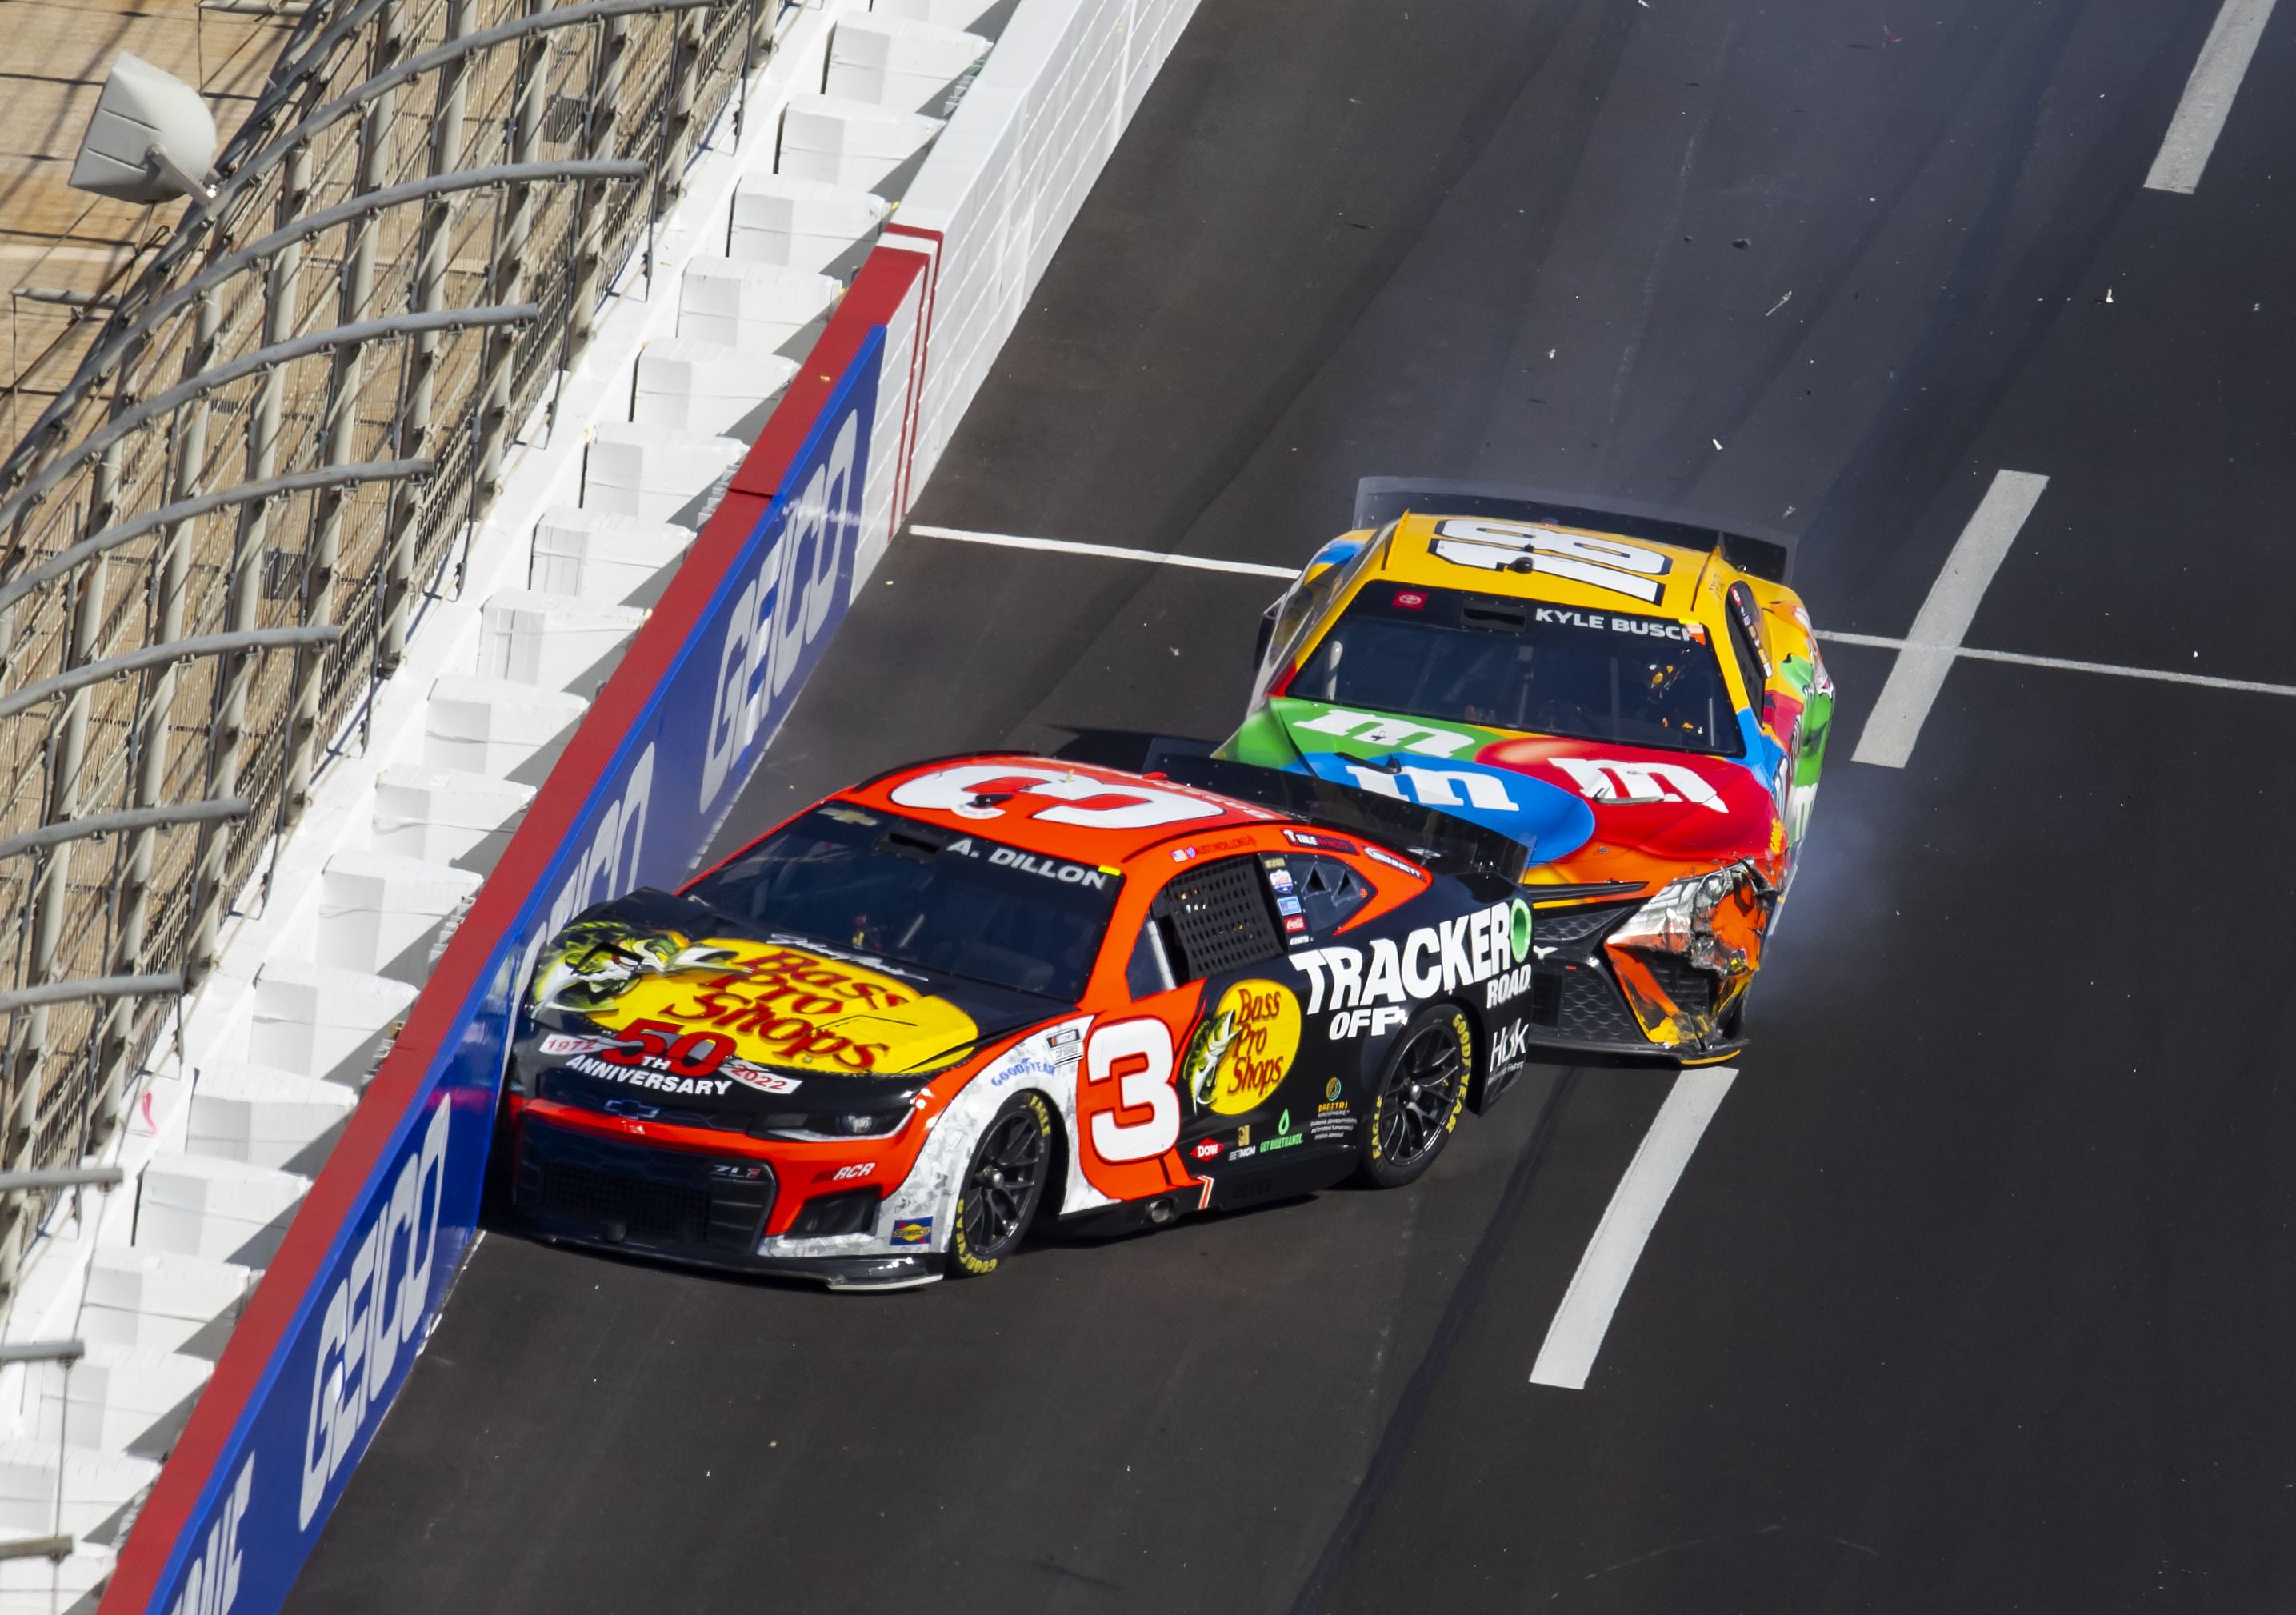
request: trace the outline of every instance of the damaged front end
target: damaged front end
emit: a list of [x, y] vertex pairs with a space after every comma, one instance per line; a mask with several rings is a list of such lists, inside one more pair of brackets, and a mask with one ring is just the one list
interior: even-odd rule
[[1761, 947], [1779, 895], [1751, 863], [1742, 863], [1671, 882], [1609, 934], [1603, 947], [1628, 1004], [1652, 1043], [1690, 1053], [1731, 1038], [1738, 1005], [1759, 963]]

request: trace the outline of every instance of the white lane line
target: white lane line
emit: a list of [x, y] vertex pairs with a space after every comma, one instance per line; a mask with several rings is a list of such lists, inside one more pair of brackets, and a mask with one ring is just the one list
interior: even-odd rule
[[1985, 591], [2048, 480], [2044, 475], [2000, 470], [1963, 531], [1923, 605], [1861, 734], [1851, 760], [1890, 767], [1904, 767]]
[[[1949, 649], [1958, 657], [2006, 664], [2107, 675], [2221, 690], [2296, 697], [2296, 685], [2281, 685], [1961, 646], [1957, 647], [1918, 647], [1924, 649]], [[1816, 637], [1827, 642], [1903, 651], [1911, 645], [1908, 640], [1830, 630], [1818, 630]]]
[[[2161, 681], [2222, 690], [2296, 697], [2296, 686], [2284, 685], [1958, 646], [1926, 645], [1913, 640], [1822, 629], [1816, 636], [1827, 642], [1893, 650], [1950, 651], [1954, 655], [1991, 661]], [[927, 525], [913, 525], [906, 530], [922, 537], [1008, 547], [1144, 562], [1289, 580], [1297, 576], [1296, 570], [1267, 564], [1226, 561], [1080, 542], [976, 532]]]
[[2274, 8], [2275, 0], [2225, 0], [2203, 45], [2159, 152], [2144, 184], [2146, 189], [2193, 194], [2220, 135], [2258, 44]]
[[922, 537], [1019, 549], [1042, 551], [1152, 562], [1196, 570], [1281, 578], [1288, 581], [1296, 578], [1299, 569], [1201, 557], [1081, 542], [982, 532], [912, 523], [906, 531]]
[[1681, 1071], [1617, 1187], [1552, 1322], [1529, 1379], [1535, 1383], [1582, 1390], [1632, 1272], [1664, 1206], [1737, 1073], [1732, 1067]]

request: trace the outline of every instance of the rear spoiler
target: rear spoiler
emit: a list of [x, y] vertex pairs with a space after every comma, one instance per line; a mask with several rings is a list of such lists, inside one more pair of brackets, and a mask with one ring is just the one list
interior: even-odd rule
[[1149, 745], [1143, 767], [1176, 783], [1261, 806], [1312, 825], [1347, 832], [1406, 856], [1438, 873], [1490, 876], [1510, 887], [1519, 883], [1532, 849], [1508, 836], [1432, 808], [1323, 779], [1203, 755], [1202, 742], [1159, 740]]
[[1352, 526], [1357, 529], [1380, 527], [1406, 512], [1494, 518], [1592, 529], [1721, 553], [1734, 567], [1781, 585], [1788, 580], [1794, 539], [1780, 531], [1737, 525], [1726, 530], [1693, 511], [1510, 485], [1461, 480], [1374, 477], [1359, 480]]

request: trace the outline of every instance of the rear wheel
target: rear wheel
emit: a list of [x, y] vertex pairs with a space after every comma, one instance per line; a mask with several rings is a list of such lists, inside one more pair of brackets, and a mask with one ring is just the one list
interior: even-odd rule
[[1374, 1085], [1371, 1113], [1361, 1145], [1360, 1180], [1377, 1187], [1400, 1186], [1420, 1177], [1445, 1147], [1463, 1110], [1473, 1068], [1473, 1037], [1464, 1012], [1453, 1004], [1436, 1004], [1414, 1018], [1399, 1036]]
[[1002, 1258], [1018, 1246], [1034, 1217], [1048, 1180], [1054, 1123], [1042, 1095], [1026, 1091], [1008, 1100], [980, 1135], [960, 1184], [950, 1240], [948, 1270], [951, 1276], [983, 1275], [995, 1270]]

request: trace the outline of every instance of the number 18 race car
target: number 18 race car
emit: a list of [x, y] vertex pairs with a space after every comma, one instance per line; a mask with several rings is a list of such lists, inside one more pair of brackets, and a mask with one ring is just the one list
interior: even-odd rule
[[1439, 1155], [1464, 1111], [1484, 1109], [1524, 1069], [1535, 917], [1521, 894], [1521, 847], [1465, 823], [1346, 789], [1199, 758], [1204, 770], [1275, 804], [1133, 774], [1021, 755], [914, 765], [829, 797], [675, 895], [643, 890], [585, 913], [550, 942], [529, 991], [505, 1093], [498, 1159], [516, 1217], [545, 1236], [685, 1261], [883, 1289], [993, 1271], [1043, 1210], [1070, 1229], [1115, 1231], [1312, 1191], [1350, 1176], [1381, 1187], [1411, 1183]]
[[1554, 1053], [1713, 1063], [1741, 1048], [1744, 996], [1792, 871], [1817, 788], [1834, 697], [1806, 609], [1786, 584], [1785, 543], [1722, 531], [1677, 513], [1487, 485], [1369, 480], [1359, 488], [1356, 529], [1325, 545], [1267, 614], [1250, 710], [1219, 757], [1350, 785], [1459, 816], [1521, 842], [1529, 856], [1524, 896], [1537, 906], [1543, 947], [1533, 1037]]

